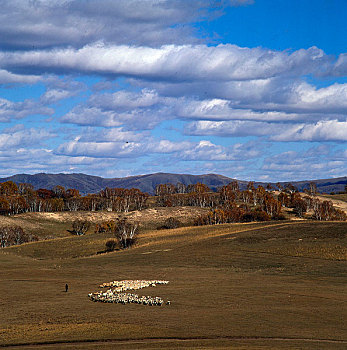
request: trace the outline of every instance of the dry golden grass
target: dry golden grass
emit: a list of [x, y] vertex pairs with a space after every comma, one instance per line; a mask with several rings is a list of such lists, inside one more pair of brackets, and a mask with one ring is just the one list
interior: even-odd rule
[[168, 217], [173, 216], [180, 220], [183, 225], [191, 225], [195, 217], [208, 211], [208, 208], [186, 207], [177, 207], [171, 208], [159, 207], [157, 208], [151, 208], [140, 211], [134, 211], [126, 213], [120, 213], [103, 211], [93, 212], [66, 212], [44, 213], [28, 213], [11, 216], [0, 216], [0, 225], [19, 225], [26, 231], [37, 236], [41, 239], [53, 239], [59, 237], [71, 237], [71, 234], [67, 231], [72, 229], [72, 224], [74, 220], [86, 220], [93, 223], [88, 232], [93, 233], [96, 224], [103, 221], [114, 220], [119, 217], [126, 217], [131, 221], [139, 221], [141, 229], [155, 229], [163, 224]]
[[[281, 222], [238, 224], [181, 228], [174, 230], [146, 230], [141, 233], [138, 244], [132, 249], [97, 255], [108, 236], [91, 233], [80, 237], [68, 236], [0, 250], [0, 345], [18, 344], [23, 348], [58, 349], [64, 348], [83, 349], [157, 349], [161, 348], [184, 349], [345, 349], [347, 345], [347, 328], [345, 322], [347, 315], [347, 261], [343, 254], [347, 245], [347, 222], [291, 222]], [[173, 302], [170, 306], [154, 307], [135, 305], [92, 303], [87, 293], [99, 290], [98, 285], [104, 282], [123, 279], [168, 279], [170, 284], [143, 291], [145, 295], [158, 295]], [[69, 283], [69, 293], [64, 292], [65, 283]]]
[[327, 198], [334, 200], [337, 200], [347, 202], [347, 193], [342, 193], [340, 194], [335, 194], [331, 195], [329, 194], [321, 195], [322, 197]]
[[327, 200], [329, 200], [333, 202], [334, 207], [343, 211], [347, 214], [347, 194], [342, 194], [340, 195], [318, 195], [317, 198], [322, 201]]

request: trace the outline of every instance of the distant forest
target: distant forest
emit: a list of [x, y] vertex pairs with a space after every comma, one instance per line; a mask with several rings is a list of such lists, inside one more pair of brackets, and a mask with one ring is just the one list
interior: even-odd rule
[[[236, 180], [222, 175], [214, 174], [197, 175], [164, 173], [159, 173], [133, 176], [121, 178], [105, 178], [83, 174], [49, 174], [41, 173], [36, 175], [20, 174], [0, 179], [0, 183], [8, 181], [12, 181], [18, 185], [22, 183], [31, 184], [35, 190], [42, 188], [52, 190], [58, 185], [67, 189], [70, 188], [77, 189], [83, 195], [90, 193], [97, 193], [106, 188], [122, 188], [127, 189], [136, 188], [143, 192], [154, 195], [156, 186], [160, 184], [174, 184], [181, 183], [187, 186], [202, 183], [206, 185], [212, 190], [216, 192], [220, 188]], [[321, 193], [335, 193], [343, 191], [347, 183], [347, 177], [338, 178], [314, 180], [317, 187], [317, 191]], [[291, 183], [301, 192], [305, 189], [309, 189], [311, 181], [296, 181]], [[241, 190], [246, 189], [248, 182], [246, 181], [237, 180]], [[261, 186], [265, 187], [269, 184], [265, 182], [254, 182], [255, 187]], [[289, 184], [287, 181], [278, 183], [283, 187]], [[273, 187], [277, 187], [277, 183], [269, 183]]]
[[196, 218], [195, 224], [199, 225], [238, 222], [277, 220], [286, 219], [282, 212], [282, 208], [292, 208], [297, 217], [304, 217], [306, 212], [312, 211], [311, 218], [319, 220], [347, 220], [344, 212], [334, 208], [331, 201], [321, 201], [316, 197], [317, 187], [315, 183], [311, 183], [309, 189], [305, 190], [305, 195], [301, 196], [296, 187], [290, 183], [283, 187], [279, 182], [276, 189], [269, 184], [265, 187], [260, 185], [256, 187], [254, 182], [248, 182], [246, 189], [241, 190], [237, 181], [233, 181], [214, 192], [206, 185], [202, 183], [187, 186], [182, 183], [172, 184], [160, 184], [156, 186], [153, 200], [149, 203], [149, 195], [135, 188], [130, 189], [118, 188], [106, 188], [95, 194], [81, 195], [78, 189], [67, 189], [58, 185], [51, 189], [41, 189], [35, 190], [32, 185], [24, 183], [18, 185], [11, 181], [7, 181], [0, 184], [0, 215], [10, 215], [31, 212], [91, 211], [103, 211], [126, 212], [133, 210], [141, 210], [153, 206], [195, 206], [205, 208], [210, 208], [210, 212], [204, 216]]

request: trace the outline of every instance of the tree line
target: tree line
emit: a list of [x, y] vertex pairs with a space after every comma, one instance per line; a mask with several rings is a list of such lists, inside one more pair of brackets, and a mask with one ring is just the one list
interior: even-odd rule
[[175, 185], [171, 184], [161, 184], [156, 187], [156, 191], [157, 205], [166, 206], [197, 206], [211, 208], [207, 214], [201, 215], [195, 219], [195, 225], [217, 224], [224, 223], [277, 220], [286, 219], [282, 212], [283, 208], [291, 208], [298, 217], [303, 218], [308, 211], [312, 212], [311, 218], [317, 220], [347, 220], [347, 217], [344, 211], [334, 208], [332, 201], [321, 201], [316, 197], [317, 191], [317, 187], [315, 183], [311, 182], [308, 189], [305, 190], [305, 195], [301, 196], [296, 187], [289, 183], [283, 186], [278, 182], [275, 194], [274, 188], [269, 184], [266, 187], [260, 186], [255, 187], [254, 182], [249, 182], [245, 190], [240, 190], [239, 185], [237, 181], [233, 181], [227, 185], [220, 187], [216, 194], [207, 185], [199, 183], [187, 186], [180, 184]]
[[55, 186], [52, 190], [44, 189], [34, 190], [32, 185], [23, 183], [18, 185], [11, 181], [8, 181], [0, 184], [0, 214], [5, 215], [9, 215], [30, 212], [49, 212], [72, 211], [99, 211], [103, 210], [121, 212], [127, 212], [131, 210], [142, 210], [147, 204], [148, 194], [142, 192], [138, 189], [110, 188], [106, 188], [98, 193], [82, 196], [77, 189], [66, 189], [62, 186]]

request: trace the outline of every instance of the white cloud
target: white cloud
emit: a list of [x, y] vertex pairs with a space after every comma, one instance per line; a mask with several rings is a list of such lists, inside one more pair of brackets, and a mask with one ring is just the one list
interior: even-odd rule
[[148, 138], [148, 134], [144, 132], [136, 133], [129, 131], [125, 131], [121, 128], [107, 128], [97, 132], [94, 128], [87, 128], [87, 130], [80, 136], [79, 140], [86, 142], [91, 142], [95, 141], [100, 142], [130, 142], [139, 141]]
[[104, 111], [98, 108], [94, 107], [80, 106], [78, 105], [65, 115], [61, 118], [61, 122], [66, 123], [70, 123], [85, 126], [96, 126], [115, 127], [120, 126], [124, 123], [118, 117], [116, 113], [112, 111]]
[[173, 1], [167, 0], [106, 0], [90, 1], [68, 0], [60, 1], [52, 0], [48, 1], [42, 0], [0, 0], [0, 47], [19, 49], [71, 46], [80, 47], [92, 42], [102, 40], [106, 42], [115, 44], [130, 43], [134, 45], [157, 45], [176, 42], [182, 43], [198, 41], [193, 35], [193, 28], [184, 24], [218, 16], [222, 13], [221, 9], [226, 7], [252, 3], [244, 0], [222, 1], [196, 0], [192, 1], [178, 0]]
[[347, 53], [343, 53], [341, 54], [340, 54], [336, 63], [333, 69], [333, 74], [337, 76], [346, 76], [347, 74]]
[[83, 156], [101, 158], [136, 158], [146, 155], [159, 153], [162, 154], [168, 154], [177, 152], [181, 152], [187, 148], [191, 147], [192, 143], [183, 141], [179, 142], [175, 142], [168, 140], [157, 140], [142, 133], [140, 134], [135, 134], [132, 132], [123, 131], [119, 128], [112, 131], [102, 133], [100, 139], [92, 139], [90, 136], [90, 130], [86, 136], [82, 135], [73, 140], [60, 145], [55, 152], [57, 155], [78, 156]]
[[40, 114], [41, 115], [50, 115], [55, 112], [50, 108], [48, 108], [35, 101], [26, 99], [22, 102], [13, 102], [6, 99], [0, 98], [0, 122], [8, 122], [14, 119], [22, 119], [30, 115]]
[[309, 180], [321, 178], [328, 178], [345, 176], [346, 174], [345, 170], [347, 166], [347, 158], [343, 159], [341, 150], [338, 151], [334, 146], [319, 145], [302, 152], [292, 150], [273, 155], [270, 157], [265, 158], [261, 170], [263, 174], [268, 175], [273, 179], [275, 178], [282, 181]]
[[232, 108], [232, 101], [223, 99], [211, 99], [199, 100], [177, 99], [175, 110], [175, 114], [179, 117], [187, 119], [193, 119], [215, 121], [226, 121], [230, 120], [257, 121], [271, 122], [292, 121], [299, 121], [318, 120], [316, 119], [327, 117], [321, 114], [294, 113], [290, 113], [275, 111], [259, 111], [248, 108], [243, 109], [239, 108]]
[[83, 142], [76, 138], [76, 140], [60, 145], [55, 153], [59, 155], [78, 156], [82, 156], [100, 158], [118, 158], [137, 157], [145, 154], [143, 147], [143, 144], [134, 142], [125, 143], [123, 142]]
[[34, 144], [38, 145], [42, 143], [42, 141], [47, 140], [55, 136], [54, 134], [44, 129], [31, 128], [29, 129], [24, 129], [21, 127], [19, 128], [9, 129], [2, 133], [0, 133], [0, 151], [5, 151], [14, 149], [18, 148], [22, 148]]
[[221, 136], [266, 136], [271, 135], [273, 131], [285, 130], [288, 126], [281, 124], [275, 124], [263, 122], [259, 122], [245, 121], [236, 120], [234, 121], [203, 121], [193, 122], [188, 125], [185, 131], [189, 135], [199, 135], [204, 136], [208, 135]]
[[327, 141], [347, 141], [347, 122], [340, 122], [336, 120], [329, 121], [321, 121], [314, 124], [304, 124], [298, 125], [288, 126], [288, 129], [279, 134], [269, 138], [275, 141], [316, 141], [320, 142]]
[[84, 90], [86, 90], [86, 85], [78, 81], [67, 78], [59, 78], [55, 76], [46, 76], [41, 80], [45, 83], [46, 89], [45, 93], [40, 97], [40, 102], [45, 105], [49, 104], [53, 104], [65, 99], [67, 99], [78, 95]]
[[185, 132], [189, 135], [200, 135], [204, 136], [208, 135], [221, 136], [261, 136], [268, 137], [269, 140], [286, 142], [299, 141], [315, 141], [319, 142], [330, 141], [347, 141], [347, 122], [340, 122], [336, 120], [326, 121], [321, 121], [314, 124], [303, 124], [275, 123], [248, 121], [242, 121], [237, 120], [233, 121], [199, 121], [188, 124]]
[[158, 140], [148, 135], [142, 133], [138, 134], [131, 132], [123, 131], [120, 127], [111, 131], [106, 131], [101, 134], [96, 134], [94, 138], [91, 136], [92, 129], [89, 130], [86, 135], [82, 135], [73, 140], [60, 145], [55, 152], [57, 155], [76, 156], [81, 156], [101, 158], [136, 158], [152, 154], [170, 154], [170, 159], [189, 161], [230, 161], [243, 159], [244, 160], [258, 157], [260, 153], [260, 148], [251, 144], [236, 144], [230, 147], [217, 145], [207, 140], [202, 140], [198, 142], [162, 140]]
[[28, 70], [33, 69], [50, 72], [78, 72], [111, 75], [123, 75], [146, 79], [164, 79], [170, 81], [204, 80], [221, 81], [238, 81], [270, 78], [283, 75], [287, 77], [313, 73], [319, 74], [331, 60], [320, 49], [313, 47], [306, 50], [302, 49], [291, 53], [283, 51], [277, 51], [260, 48], [243, 48], [230, 44], [214, 46], [198, 45], [167, 45], [156, 48], [145, 46], [109, 45], [98, 43], [85, 46], [79, 49], [68, 48], [49, 50], [36, 50], [21, 52], [5, 52], [0, 55], [0, 65], [8, 69], [19, 68]]
[[[347, 84], [319, 80], [328, 77], [345, 76], [347, 69], [347, 55], [343, 53], [337, 59], [314, 47], [307, 49], [278, 51], [260, 47], [248, 48], [229, 44], [216, 46], [206, 44], [207, 40], [195, 37], [192, 23], [208, 20], [222, 14], [225, 7], [249, 4], [247, 0], [198, 1], [138, 0], [101, 1], [55, 0], [0, 0], [0, 84], [10, 87], [15, 84], [30, 84], [35, 96], [45, 85], [45, 90], [37, 101], [30, 99], [19, 102], [0, 98], [0, 122], [5, 123], [35, 115], [54, 115], [63, 123], [78, 125], [68, 128], [63, 126], [56, 141], [62, 143], [53, 149], [33, 149], [34, 145], [44, 147], [45, 140], [55, 135], [38, 128], [27, 129], [23, 126], [3, 130], [0, 136], [0, 167], [11, 169], [61, 170], [72, 170], [94, 172], [112, 168], [111, 164], [126, 164], [130, 167], [142, 157], [151, 164], [146, 169], [172, 168], [182, 161], [181, 169], [191, 169], [196, 172], [201, 166], [211, 170], [232, 171], [232, 163], [237, 174], [250, 177], [256, 175], [266, 179], [276, 176], [303, 177], [313, 172], [335, 175], [346, 169], [346, 152], [340, 150], [339, 157], [327, 146], [335, 143], [340, 145], [347, 140]], [[305, 154], [288, 150], [291, 141], [325, 142], [320, 149], [313, 147]], [[243, 144], [235, 137], [249, 137], [256, 142]], [[269, 155], [263, 166], [259, 171], [259, 165], [264, 157]], [[278, 149], [287, 151], [277, 157]], [[280, 157], [284, 157], [288, 163], [281, 164]], [[257, 170], [246, 170], [249, 164]], [[106, 80], [97, 83], [101, 76]], [[73, 97], [65, 104], [60, 102]], [[184, 139], [180, 134], [183, 129], [185, 133]], [[224, 137], [223, 142], [218, 141], [220, 136]], [[57, 104], [53, 109], [46, 106]], [[162, 133], [162, 138], [153, 137]], [[90, 82], [94, 85], [87, 90]], [[155, 128], [162, 123], [160, 130]]]
[[0, 85], [4, 85], [23, 84], [34, 84], [40, 81], [41, 77], [37, 75], [24, 75], [16, 74], [9, 72], [6, 70], [0, 69]]
[[122, 90], [118, 91], [114, 93], [106, 93], [102, 94], [92, 95], [88, 103], [92, 106], [110, 110], [127, 110], [137, 108], [149, 107], [154, 105], [160, 102], [159, 97], [156, 91], [147, 89], [144, 89], [139, 93]]
[[92, 95], [86, 103], [77, 106], [61, 118], [61, 122], [89, 126], [94, 126], [115, 127], [124, 125], [129, 129], [137, 130], [144, 129], [144, 130], [153, 129], [159, 123], [164, 120], [172, 118], [172, 108], [170, 99], [159, 97], [157, 93], [152, 90], [144, 89], [139, 92], [133, 92], [121, 90], [114, 93], [109, 93]]
[[96, 107], [79, 105], [75, 107], [60, 119], [62, 123], [66, 123], [75, 124], [83, 126], [93, 126], [114, 127], [125, 126], [129, 129], [136, 130], [146, 130], [153, 129], [158, 124], [171, 116], [166, 113], [165, 109], [136, 109], [127, 111], [119, 112], [111, 110], [106, 110]]

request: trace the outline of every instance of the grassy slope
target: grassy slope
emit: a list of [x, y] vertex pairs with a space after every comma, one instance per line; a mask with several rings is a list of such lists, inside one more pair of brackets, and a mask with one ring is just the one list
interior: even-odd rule
[[342, 201], [347, 202], [347, 193], [343, 193], [341, 194], [337, 194], [331, 195], [327, 194], [323, 196], [326, 197], [330, 199], [333, 199]]
[[[229, 348], [232, 343], [235, 349], [345, 349], [347, 341], [346, 312], [347, 223], [284, 222], [276, 223], [223, 225], [212, 227], [194, 227], [163, 231], [146, 231], [140, 238], [138, 246], [130, 250], [86, 257], [75, 257], [84, 254], [83, 250], [98, 251], [104, 238], [91, 233], [83, 237], [71, 237], [3, 249], [0, 253], [0, 344], [41, 342], [133, 339], [122, 343], [74, 343], [73, 348], [122, 348], [126, 349], [149, 348]], [[168, 279], [170, 285], [142, 290], [143, 295], [159, 295], [172, 301], [172, 305], [160, 307], [91, 303], [87, 297], [88, 292], [97, 291], [100, 283], [118, 279]], [[164, 339], [137, 343], [134, 339], [151, 338], [155, 337]], [[169, 338], [205, 338], [209, 339], [170, 340]], [[70, 287], [68, 294], [63, 291], [66, 281]], [[61, 348], [64, 344], [55, 344], [48, 348]], [[305, 341], [300, 338], [312, 339], [316, 341]], [[43, 260], [33, 259], [30, 255]]]
[[[135, 211], [120, 214], [115, 212], [85, 212], [81, 211], [77, 212], [36, 213], [28, 213], [11, 216], [0, 216], [0, 225], [19, 225], [27, 232], [37, 235], [41, 239], [54, 239], [58, 237], [71, 237], [71, 234], [66, 230], [71, 230], [73, 221], [77, 219], [87, 220], [93, 223], [98, 223], [109, 220], [114, 220], [121, 216], [125, 216], [131, 221], [139, 221], [141, 229], [155, 229], [163, 224], [166, 218], [173, 216], [180, 220], [185, 225], [191, 225], [195, 217], [208, 211], [208, 208], [186, 207], [177, 207], [173, 208], [157, 207], [154, 207], [140, 211]], [[95, 226], [91, 225], [89, 233], [94, 231]]]

